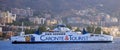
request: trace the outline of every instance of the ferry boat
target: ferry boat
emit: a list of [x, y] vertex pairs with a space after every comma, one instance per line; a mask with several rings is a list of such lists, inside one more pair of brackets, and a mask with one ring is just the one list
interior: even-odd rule
[[83, 29], [82, 34], [80, 34], [76, 32], [71, 31], [71, 30], [64, 25], [61, 24], [57, 25], [57, 27], [51, 32], [42, 32], [42, 34], [39, 34], [39, 30], [36, 31], [35, 34], [31, 34], [23, 35], [25, 33], [23, 32], [22, 31], [20, 36], [15, 36], [11, 37], [12, 44], [13, 43], [97, 43], [108, 42], [112, 42], [113, 41], [113, 37], [109, 35], [101, 34], [97, 34], [87, 33], [85, 29]]

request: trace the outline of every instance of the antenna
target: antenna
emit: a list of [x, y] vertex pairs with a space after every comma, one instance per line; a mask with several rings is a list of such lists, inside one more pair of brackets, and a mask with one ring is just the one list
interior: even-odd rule
[[102, 21], [100, 21], [100, 25], [101, 31], [101, 35], [103, 35], [102, 26]]
[[24, 23], [22, 21], [22, 33], [23, 31], [23, 27]]
[[22, 27], [21, 25], [22, 31], [21, 29], [20, 36], [21, 36], [25, 34], [23, 30], [24, 30], [23, 27], [24, 23], [22, 21]]
[[63, 24], [63, 21], [60, 19], [58, 23], [59, 24]]

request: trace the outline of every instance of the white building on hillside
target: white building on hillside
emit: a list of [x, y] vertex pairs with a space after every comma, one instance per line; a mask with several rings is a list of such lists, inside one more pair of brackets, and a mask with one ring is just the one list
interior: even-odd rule
[[44, 18], [34, 17], [36, 18], [29, 18], [29, 21], [34, 23], [35, 24], [45, 24], [46, 19]]

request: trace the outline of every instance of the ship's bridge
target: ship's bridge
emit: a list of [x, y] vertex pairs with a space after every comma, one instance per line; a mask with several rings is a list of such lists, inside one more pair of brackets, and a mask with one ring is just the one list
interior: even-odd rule
[[58, 32], [71, 32], [71, 30], [70, 29], [65, 26], [67, 25], [60, 24], [59, 25], [58, 24], [54, 30], [53, 28], [53, 31]]
[[54, 28], [52, 32], [43, 32], [42, 35], [64, 35], [69, 34], [70, 36], [71, 32], [73, 34], [76, 32], [72, 32], [68, 27], [67, 29], [66, 25], [60, 24], [58, 25], [57, 25], [55, 29]]

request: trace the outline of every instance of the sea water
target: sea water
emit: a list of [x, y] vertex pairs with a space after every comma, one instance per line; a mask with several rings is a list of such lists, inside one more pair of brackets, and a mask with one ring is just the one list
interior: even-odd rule
[[11, 41], [0, 41], [0, 50], [120, 50], [120, 38], [115, 38], [113, 42], [111, 43], [44, 43], [30, 44], [12, 44]]

